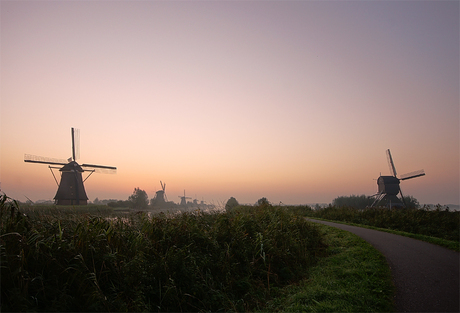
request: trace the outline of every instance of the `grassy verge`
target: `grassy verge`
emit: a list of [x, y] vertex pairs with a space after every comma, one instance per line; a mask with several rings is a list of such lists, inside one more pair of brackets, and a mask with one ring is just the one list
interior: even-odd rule
[[295, 285], [291, 285], [280, 290], [278, 297], [267, 305], [265, 312], [352, 312], [387, 312], [394, 311], [393, 299], [394, 291], [390, 270], [383, 255], [366, 242], [354, 234], [335, 228], [322, 225], [317, 225], [325, 237], [328, 248], [329, 256], [320, 260], [318, 264], [310, 270], [309, 278]]

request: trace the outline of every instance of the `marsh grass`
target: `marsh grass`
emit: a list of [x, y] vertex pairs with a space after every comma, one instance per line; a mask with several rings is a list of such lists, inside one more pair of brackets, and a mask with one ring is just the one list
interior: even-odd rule
[[112, 208], [106, 205], [102, 205], [90, 204], [83, 206], [62, 205], [38, 204], [28, 205], [30, 204], [20, 204], [21, 212], [25, 214], [30, 217], [46, 216], [50, 216], [56, 218], [63, 218], [71, 216], [79, 215], [84, 215], [84, 214], [103, 217], [112, 217], [119, 216], [119, 212], [126, 213], [130, 211], [125, 209], [127, 208], [122, 209]]
[[263, 309], [269, 300], [274, 299], [281, 289], [308, 277], [309, 271], [326, 252], [326, 246], [319, 228], [306, 221], [303, 217], [283, 209], [264, 205], [253, 207], [243, 207], [224, 213], [204, 213], [199, 211], [168, 216], [163, 214], [150, 216], [143, 211], [118, 218], [112, 218], [89, 212], [80, 214], [64, 209], [64, 213], [58, 211], [22, 211], [18, 204], [5, 196], [0, 196], [1, 310], [3, 311], [228, 311], [251, 311]]

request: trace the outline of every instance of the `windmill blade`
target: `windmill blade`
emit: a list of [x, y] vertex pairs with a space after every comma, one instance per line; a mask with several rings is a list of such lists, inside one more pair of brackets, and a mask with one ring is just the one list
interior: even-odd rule
[[69, 162], [65, 161], [67, 160], [61, 159], [51, 158], [38, 156], [34, 155], [26, 154], [24, 156], [24, 162], [37, 163], [46, 164], [57, 165], [61, 165], [63, 166], [68, 164]]
[[166, 184], [166, 183], [163, 184], [161, 180], [160, 183], [162, 187], [164, 197], [166, 202], [168, 202], [168, 200], [165, 192]]
[[87, 164], [82, 164], [81, 167], [82, 167], [84, 171], [93, 171], [98, 173], [109, 174], [115, 174], [117, 170], [117, 167], [99, 165]]
[[75, 161], [80, 158], [80, 130], [75, 128], [71, 128], [72, 146], [72, 160]]
[[388, 163], [389, 163], [390, 171], [395, 178], [397, 176], [397, 174], [393, 161], [390, 151], [390, 149], [388, 149], [386, 150]]
[[422, 176], [426, 175], [425, 174], [424, 169], [420, 170], [405, 174], [401, 176], [400, 180], [405, 180]]
[[407, 208], [407, 205], [404, 198], [401, 188], [400, 189], [400, 193], [402, 201], [405, 207]]
[[114, 169], [97, 168], [93, 168], [89, 167], [82, 170], [87, 171], [89, 171], [101, 174], [116, 174], [118, 170]]

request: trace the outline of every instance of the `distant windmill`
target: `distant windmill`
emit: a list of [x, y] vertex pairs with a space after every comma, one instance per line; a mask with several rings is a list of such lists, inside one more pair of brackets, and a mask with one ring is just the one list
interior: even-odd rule
[[181, 198], [180, 206], [187, 206], [186, 198], [187, 199], [191, 199], [191, 197], [186, 197], [185, 194], [185, 189], [184, 191], [184, 196], [179, 196], [177, 197]]
[[166, 205], [167, 201], [167, 199], [165, 191], [166, 184], [163, 184], [161, 180], [160, 183], [162, 190], [157, 191], [153, 200], [153, 206], [156, 207], [162, 207]]
[[[372, 207], [383, 201], [390, 206], [406, 206], [405, 200], [400, 187], [400, 181], [414, 178], [426, 175], [423, 169], [418, 171], [413, 172], [403, 175], [398, 180], [397, 174], [390, 151], [390, 149], [386, 150], [387, 158], [390, 170], [393, 176], [380, 176], [377, 180], [378, 188], [378, 192], [375, 196], [375, 200], [371, 206]], [[401, 196], [401, 199], [397, 198], [398, 192]]]
[[[58, 185], [58, 189], [54, 198], [57, 205], [86, 205], [88, 198], [83, 184], [90, 175], [95, 172], [102, 173], [116, 173], [116, 167], [99, 165], [87, 164], [79, 165], [76, 161], [79, 157], [79, 130], [77, 129], [71, 128], [72, 150], [72, 157], [66, 160], [42, 157], [33, 155], [25, 154], [24, 159], [25, 162], [48, 164], [55, 180]], [[60, 183], [58, 183], [52, 169], [59, 169], [61, 176]], [[89, 172], [88, 176], [83, 181], [82, 176], [82, 172]]]

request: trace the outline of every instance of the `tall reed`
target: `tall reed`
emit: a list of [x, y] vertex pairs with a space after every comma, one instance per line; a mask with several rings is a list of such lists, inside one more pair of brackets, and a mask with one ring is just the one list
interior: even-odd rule
[[14, 201], [3, 195], [0, 200], [0, 217], [1, 223], [0, 242], [1, 264], [1, 305], [3, 311], [241, 311], [261, 309], [282, 287], [296, 282], [308, 276], [308, 270], [325, 251], [323, 238], [317, 227], [307, 222], [302, 217], [287, 210], [264, 205], [253, 207], [240, 207], [230, 212], [205, 214], [199, 211], [172, 216], [160, 215], [149, 216], [145, 213], [130, 214], [128, 218], [110, 219], [88, 214], [55, 216], [45, 214], [25, 215]]

